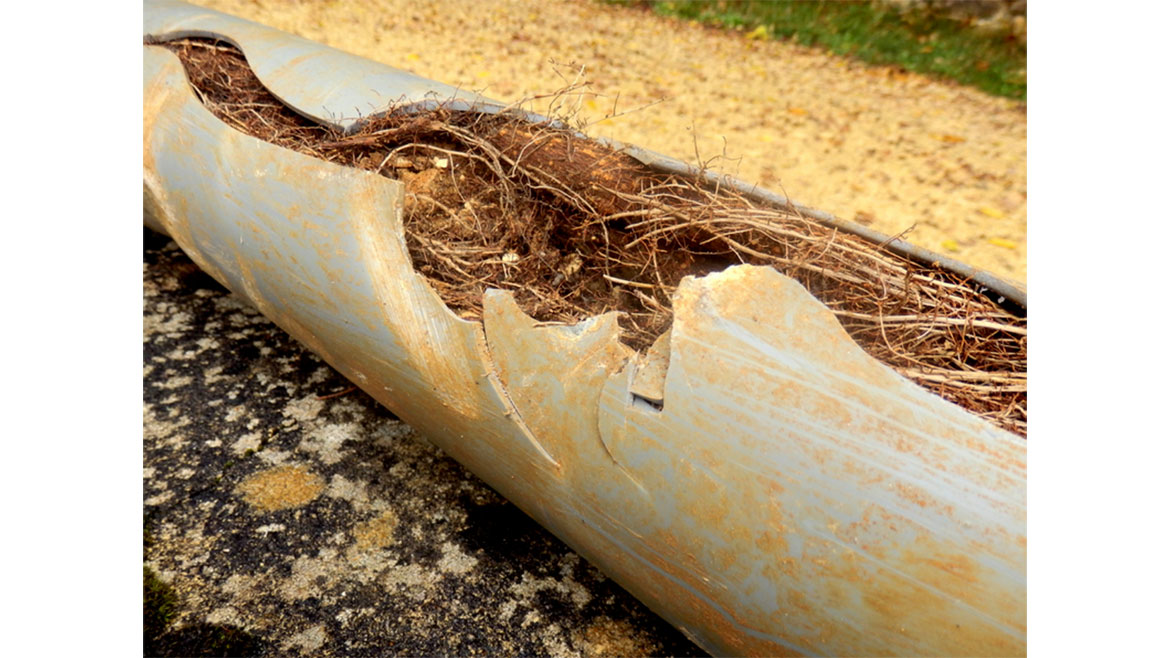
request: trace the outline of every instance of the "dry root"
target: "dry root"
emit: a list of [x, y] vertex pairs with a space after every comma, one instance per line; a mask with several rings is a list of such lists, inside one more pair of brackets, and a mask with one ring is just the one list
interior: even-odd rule
[[917, 383], [1018, 435], [1026, 435], [1026, 320], [1005, 312], [952, 272], [918, 265], [855, 236], [833, 230], [790, 209], [764, 206], [725, 190], [712, 191], [696, 181], [658, 173], [626, 155], [548, 123], [533, 124], [517, 114], [458, 112], [442, 107], [424, 112], [399, 107], [369, 120], [350, 136], [316, 124], [287, 109], [260, 84], [237, 49], [221, 43], [192, 39], [164, 44], [179, 55], [200, 98], [219, 117], [242, 132], [303, 153], [403, 180], [407, 188], [406, 239], [415, 268], [428, 279], [450, 308], [467, 319], [481, 319], [483, 291], [490, 287], [512, 290], [521, 308], [540, 321], [574, 322], [605, 311], [623, 310], [626, 343], [643, 349], [671, 325], [671, 297], [681, 277], [717, 271], [736, 263], [766, 264], [799, 281], [835, 313], [846, 330], [867, 352]]

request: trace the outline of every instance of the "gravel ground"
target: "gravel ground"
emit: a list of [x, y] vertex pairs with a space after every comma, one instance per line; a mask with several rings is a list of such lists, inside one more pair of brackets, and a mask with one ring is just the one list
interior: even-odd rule
[[[711, 165], [771, 189], [781, 189], [801, 202], [895, 235], [912, 226], [909, 241], [1021, 282], [1026, 280], [1026, 105], [973, 90], [886, 68], [871, 67], [787, 43], [746, 39], [744, 35], [591, 1], [515, 0], [370, 0], [318, 2], [255, 0], [198, 0], [198, 4], [270, 25], [436, 80], [484, 92], [487, 96], [510, 102], [559, 89], [582, 67], [596, 97], [580, 98], [580, 116], [595, 122], [587, 132], [619, 139], [692, 161], [726, 155]], [[615, 104], [622, 116], [602, 121]]]

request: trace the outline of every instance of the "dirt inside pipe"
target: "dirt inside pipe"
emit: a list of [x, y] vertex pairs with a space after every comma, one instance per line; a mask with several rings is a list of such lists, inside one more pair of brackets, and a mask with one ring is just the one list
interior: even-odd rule
[[487, 113], [396, 106], [367, 120], [351, 135], [319, 124], [290, 110], [261, 84], [238, 49], [226, 43], [202, 39], [183, 39], [161, 44], [179, 56], [198, 97], [217, 117], [246, 134], [328, 161], [373, 171], [404, 182], [407, 191], [404, 224], [411, 260], [454, 312], [467, 319], [482, 319], [482, 294], [488, 287], [511, 290], [520, 306], [537, 321], [574, 322], [605, 312], [621, 310], [625, 343], [643, 350], [671, 325], [671, 295], [683, 276], [707, 274], [741, 262], [770, 266], [800, 282], [834, 313], [847, 332], [870, 354], [922, 386], [1020, 436], [1027, 435], [1026, 320], [1010, 314], [979, 293], [976, 286], [947, 270], [919, 265], [856, 236], [831, 229], [788, 208], [761, 205], [728, 190], [712, 190], [696, 180], [656, 172], [631, 157], [581, 136], [556, 122], [532, 123], [519, 112]]

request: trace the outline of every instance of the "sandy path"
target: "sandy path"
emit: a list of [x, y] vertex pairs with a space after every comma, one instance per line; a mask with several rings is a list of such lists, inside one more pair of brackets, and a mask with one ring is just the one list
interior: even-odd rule
[[[443, 82], [483, 91], [488, 96], [507, 102], [558, 89], [582, 65], [598, 97], [579, 99], [582, 116], [597, 122], [587, 132], [637, 144], [690, 161], [725, 154], [730, 158], [711, 165], [789, 195], [804, 203], [894, 234], [915, 226], [908, 240], [1018, 281], [1026, 279], [1026, 112], [1023, 104], [915, 75], [861, 65], [824, 53], [783, 43], [750, 40], [741, 35], [597, 3], [542, 0], [372, 0], [292, 3], [263, 0], [197, 0], [200, 4], [273, 26]], [[661, 99], [666, 101], [613, 119], [602, 120], [618, 98], [618, 111], [634, 109]]]

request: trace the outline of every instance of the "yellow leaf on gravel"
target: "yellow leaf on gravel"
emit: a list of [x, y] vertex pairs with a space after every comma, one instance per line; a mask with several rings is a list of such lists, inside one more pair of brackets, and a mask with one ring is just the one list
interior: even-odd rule
[[948, 251], [953, 252], [958, 252], [960, 248], [958, 243], [954, 240], [948, 239], [941, 242], [942, 247]]
[[966, 139], [960, 136], [951, 134], [942, 134], [940, 135], [936, 135], [935, 138], [945, 143], [961, 143], [966, 141]]
[[1010, 249], [1015, 249], [1018, 245], [1013, 241], [1004, 239], [996, 238], [992, 238], [988, 241], [993, 245]]
[[787, 111], [791, 114], [797, 116], [804, 116], [808, 114], [808, 111], [802, 108], [798, 107], [790, 107]]
[[758, 40], [767, 38], [768, 34], [767, 28], [762, 25], [756, 28], [752, 31], [747, 34], [746, 37], [749, 40]]
[[978, 211], [985, 215], [997, 219], [1001, 219], [1005, 217], [1005, 214], [997, 208], [985, 206], [980, 208]]

